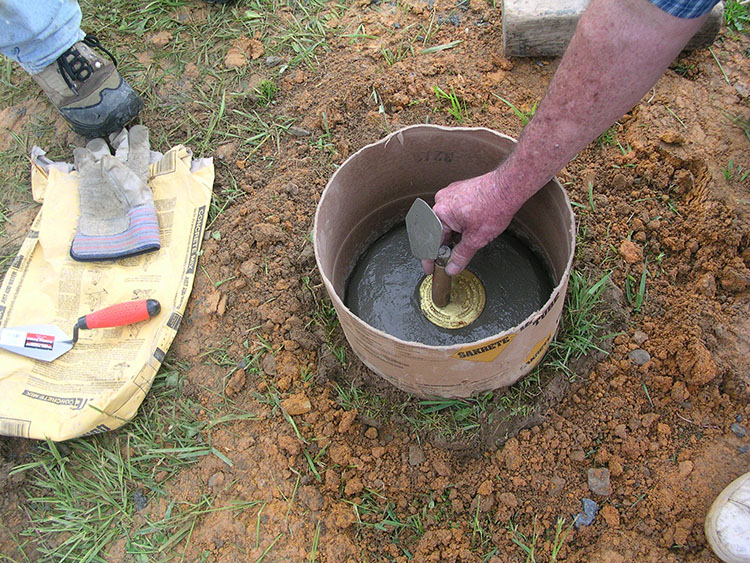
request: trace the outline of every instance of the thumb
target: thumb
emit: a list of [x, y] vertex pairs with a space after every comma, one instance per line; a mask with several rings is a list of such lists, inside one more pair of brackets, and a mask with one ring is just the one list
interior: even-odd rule
[[479, 248], [472, 245], [464, 238], [452, 249], [450, 260], [446, 267], [446, 273], [451, 276], [454, 276], [461, 272], [469, 263]]

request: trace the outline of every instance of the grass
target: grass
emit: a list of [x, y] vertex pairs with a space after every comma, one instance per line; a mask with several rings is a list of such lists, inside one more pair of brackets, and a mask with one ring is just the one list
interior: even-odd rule
[[735, 0], [726, 0], [724, 4], [724, 23], [732, 30], [739, 33], [748, 33], [750, 30], [750, 6], [746, 2]]
[[735, 114], [731, 114], [727, 113], [726, 116], [734, 125], [741, 128], [750, 142], [750, 117], [746, 118]]
[[647, 257], [644, 261], [644, 267], [639, 281], [631, 274], [627, 274], [625, 281], [625, 292], [626, 298], [635, 313], [639, 313], [646, 300], [646, 283], [648, 275], [648, 260]]
[[413, 558], [413, 554], [410, 550], [411, 546], [415, 545], [425, 533], [428, 521], [439, 523], [449, 519], [449, 504], [446, 491], [436, 500], [432, 494], [412, 503], [408, 515], [403, 515], [396, 510], [396, 504], [385, 496], [382, 492], [365, 488], [358, 496], [357, 501], [344, 499], [346, 503], [350, 504], [355, 514], [358, 534], [371, 533], [396, 546], [409, 561]]
[[617, 137], [617, 123], [603, 132], [595, 141], [603, 148], [606, 146], [612, 146], [615, 144]]
[[708, 49], [718, 66], [723, 77], [727, 84], [730, 86], [732, 85], [730, 80], [723, 67], [721, 63], [711, 47], [708, 48]]
[[[57, 560], [104, 561], [106, 547], [119, 538], [126, 538], [126, 553], [143, 558], [177, 556], [184, 554], [192, 532], [199, 518], [209, 512], [220, 510], [243, 510], [255, 505], [254, 501], [243, 501], [215, 507], [212, 497], [205, 496], [196, 502], [184, 502], [169, 496], [167, 485], [178, 473], [206, 456], [215, 455], [225, 462], [232, 462], [211, 444], [211, 430], [220, 425], [254, 418], [250, 413], [235, 411], [203, 421], [194, 414], [200, 409], [182, 395], [182, 376], [175, 366], [161, 369], [136, 418], [120, 430], [73, 440], [60, 444], [49, 441], [38, 446], [31, 462], [13, 468], [13, 473], [26, 472], [27, 511], [29, 526], [22, 535], [33, 539], [39, 556]], [[136, 525], [135, 514], [144, 507], [135, 504], [156, 505], [160, 498], [171, 498], [163, 516], [153, 511], [144, 512], [145, 522]]]
[[[527, 563], [532, 563], [541, 562], [541, 558], [538, 559], [537, 544], [542, 534], [538, 529], [536, 517], [533, 519], [531, 534], [526, 534], [522, 533], [519, 526], [511, 519], [508, 525], [508, 529], [512, 534], [512, 540], [515, 545], [519, 547]], [[557, 561], [563, 546], [575, 522], [575, 518], [565, 529], [565, 518], [561, 517], [556, 521], [554, 538], [552, 539], [548, 562], [553, 563]]]
[[612, 273], [605, 274], [595, 281], [585, 274], [574, 269], [570, 274], [566, 303], [561, 319], [558, 334], [551, 344], [547, 365], [565, 373], [569, 376], [573, 376], [570, 366], [571, 361], [579, 358], [593, 351], [603, 351], [598, 345], [602, 337], [601, 333], [604, 325], [603, 303], [603, 295]]
[[502, 97], [496, 94], [492, 94], [499, 99], [509, 107], [511, 108], [513, 112], [521, 121], [522, 126], [526, 125], [534, 115], [537, 107], [538, 102], [534, 102], [531, 108], [528, 112], [520, 109], [515, 105], [509, 101]]
[[465, 101], [460, 98], [451, 86], [450, 94], [438, 86], [434, 86], [434, 92], [437, 99], [445, 106], [447, 106], [447, 112], [459, 123], [463, 123], [467, 117], [467, 110]]
[[750, 169], [747, 169], [741, 165], [735, 165], [732, 157], [730, 158], [726, 167], [722, 169], [722, 173], [726, 181], [731, 183], [738, 182], [740, 183], [745, 181], [750, 174]]

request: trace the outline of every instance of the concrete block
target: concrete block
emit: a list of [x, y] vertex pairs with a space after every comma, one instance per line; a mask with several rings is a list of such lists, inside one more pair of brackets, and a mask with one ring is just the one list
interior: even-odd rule
[[[574, 33], [579, 18], [590, 0], [502, 0], [502, 24], [504, 55], [510, 57], [556, 57], [562, 55]], [[712, 44], [721, 26], [723, 15], [723, 3], [719, 2], [714, 8], [705, 24], [686, 46], [686, 50], [708, 46]]]

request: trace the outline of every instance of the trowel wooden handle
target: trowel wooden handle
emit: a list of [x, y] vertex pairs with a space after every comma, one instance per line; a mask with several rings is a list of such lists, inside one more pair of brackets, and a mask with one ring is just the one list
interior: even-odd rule
[[450, 297], [452, 282], [452, 278], [444, 271], [450, 257], [450, 248], [444, 244], [439, 250], [438, 256], [435, 261], [432, 282], [432, 293], [431, 295], [433, 303], [438, 307], [446, 307], [450, 301]]
[[120, 303], [105, 308], [86, 315], [79, 318], [76, 327], [80, 329], [90, 329], [114, 327], [128, 325], [149, 319], [157, 315], [160, 311], [160, 305], [158, 301], [153, 299], [147, 299]]

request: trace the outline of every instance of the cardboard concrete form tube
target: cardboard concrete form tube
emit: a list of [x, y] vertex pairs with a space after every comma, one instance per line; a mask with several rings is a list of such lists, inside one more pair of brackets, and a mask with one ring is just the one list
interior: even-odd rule
[[352, 313], [344, 304], [347, 280], [359, 257], [377, 238], [403, 220], [415, 198], [420, 197], [432, 204], [436, 191], [454, 181], [480, 175], [496, 167], [511, 151], [515, 142], [512, 138], [485, 128], [452, 128], [430, 125], [417, 125], [402, 129], [350, 156], [329, 180], [317, 207], [313, 232], [316, 261], [326, 288], [336, 310], [346, 337], [352, 348], [365, 365], [398, 388], [422, 397], [467, 397], [473, 394], [510, 385], [529, 372], [542, 358], [558, 327], [574, 254], [575, 224], [572, 207], [565, 191], [555, 178], [524, 205], [511, 223], [511, 230], [531, 245], [547, 264], [555, 284], [552, 294], [544, 306], [515, 327], [479, 341], [458, 343], [450, 346], [431, 346], [399, 339], [368, 325]]

